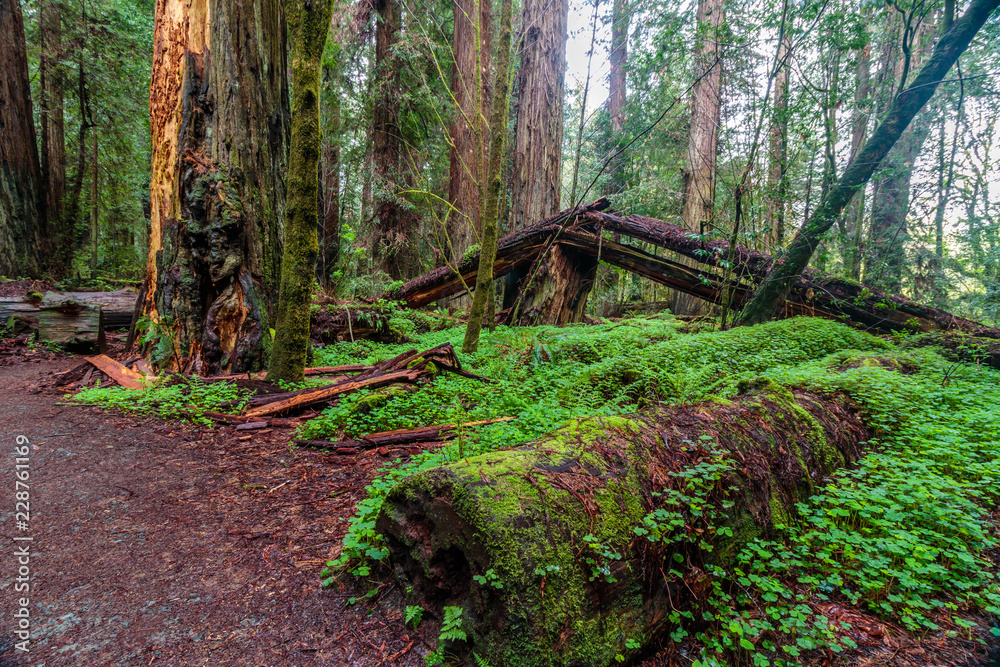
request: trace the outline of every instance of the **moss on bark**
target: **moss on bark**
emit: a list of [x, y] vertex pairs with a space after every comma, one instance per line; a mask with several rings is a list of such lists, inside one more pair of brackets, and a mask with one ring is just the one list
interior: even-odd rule
[[[685, 587], [665, 581], [665, 564], [676, 553], [688, 568], [705, 568], [702, 553], [684, 542], [656, 546], [632, 532], [653, 511], [667, 507], [666, 496], [684, 489], [686, 474], [698, 475], [706, 466], [719, 465], [724, 472], [706, 493], [705, 505], [718, 515], [712, 531], [689, 509], [680, 509], [688, 535], [715, 533], [707, 561], [724, 566], [753, 537], [772, 534], [791, 519], [795, 502], [806, 497], [823, 477], [858, 457], [867, 432], [856, 414], [844, 402], [766, 384], [729, 402], [712, 402], [642, 413], [632, 418], [577, 419], [537, 442], [518, 449], [487, 454], [411, 476], [392, 490], [376, 523], [393, 556], [396, 571], [418, 602], [433, 612], [446, 605], [462, 606], [470, 637], [469, 648], [494, 665], [612, 665], [616, 655], [635, 656], [640, 647], [669, 627], [669, 610], [685, 603]], [[476, 581], [492, 569], [494, 582]]]
[[288, 181], [287, 218], [285, 226], [285, 239], [275, 331], [269, 368], [269, 379], [297, 382], [303, 381], [309, 342], [312, 288], [319, 248], [317, 233], [318, 217], [317, 202], [319, 185], [317, 169], [320, 149], [319, 97], [320, 62], [328, 34], [333, 0], [285, 0], [284, 5], [291, 36], [292, 84], [292, 108], [293, 114]]

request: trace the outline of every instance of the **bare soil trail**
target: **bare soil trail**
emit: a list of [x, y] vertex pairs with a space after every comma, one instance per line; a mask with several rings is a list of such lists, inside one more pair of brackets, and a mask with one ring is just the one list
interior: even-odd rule
[[[325, 561], [335, 554], [356, 502], [383, 460], [377, 456], [347, 457], [287, 447], [292, 431], [236, 432], [233, 427], [207, 428], [113, 414], [65, 404], [64, 397], [38, 388], [55, 371], [66, 370], [78, 362], [64, 358], [53, 361], [20, 362], [0, 368], [0, 520], [4, 547], [0, 563], [0, 608], [5, 626], [0, 634], [0, 664], [39, 667], [169, 665], [311, 666], [316, 665], [418, 665], [430, 644], [425, 627], [417, 634], [402, 624], [398, 591], [387, 585], [365, 604], [347, 606], [347, 599], [364, 593], [365, 589], [320, 590], [319, 573]], [[14, 536], [31, 535], [30, 653], [17, 652], [12, 645], [17, 569]], [[17, 530], [14, 514], [14, 447], [17, 434], [30, 438], [30, 524], [27, 531]]]

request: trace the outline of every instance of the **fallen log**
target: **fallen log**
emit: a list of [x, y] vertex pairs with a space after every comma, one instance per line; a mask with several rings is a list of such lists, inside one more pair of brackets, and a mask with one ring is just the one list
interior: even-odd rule
[[43, 307], [50, 307], [68, 301], [100, 309], [103, 315], [105, 329], [123, 329], [129, 327], [137, 297], [136, 293], [125, 289], [112, 292], [47, 292], [39, 298], [35, 295], [27, 295], [23, 297], [8, 297], [0, 298], [0, 322], [6, 322], [11, 315], [24, 316], [36, 326], [38, 325], [38, 314]]
[[321, 449], [335, 449], [345, 447], [354, 447], [360, 449], [371, 449], [383, 446], [407, 444], [424, 441], [441, 442], [456, 435], [459, 428], [464, 428], [509, 421], [516, 417], [508, 416], [499, 418], [455, 424], [438, 425], [422, 427], [414, 429], [401, 429], [369, 434], [356, 439], [338, 441], [316, 440], [297, 440], [298, 443]]
[[[575, 210], [569, 209], [499, 240], [494, 279], [512, 272], [525, 273], [551, 238], [556, 237], [552, 247], [561, 247], [590, 262], [597, 258], [680, 291], [714, 303], [721, 303], [726, 285], [719, 273], [712, 271], [728, 258], [729, 242], [708, 240], [676, 225], [638, 215], [626, 216], [611, 211], [605, 198]], [[854, 322], [877, 331], [958, 331], [984, 338], [1000, 339], [1000, 330], [853, 281], [806, 270], [793, 286], [782, 316], [813, 315]], [[465, 289], [455, 270], [443, 266], [411, 281], [387, 296], [418, 308]], [[774, 265], [774, 257], [738, 245], [733, 255], [732, 304], [738, 308], [746, 301]], [[572, 303], [553, 308], [546, 323], [564, 323], [568, 312], [578, 322], [582, 313], [579, 291], [582, 284], [572, 276], [564, 281], [548, 280], [549, 285], [565, 284], [572, 292]], [[696, 260], [704, 266], [692, 268], [667, 257], [659, 257], [629, 243], [629, 239]], [[457, 268], [465, 282], [474, 281], [478, 270], [478, 254], [471, 254]], [[605, 232], [619, 236], [619, 242], [603, 237]], [[566, 261], [552, 263], [553, 270], [565, 265]]]
[[421, 369], [413, 369], [385, 374], [361, 380], [353, 380], [315, 389], [305, 390], [301, 392], [288, 392], [296, 395], [285, 398], [281, 398], [285, 394], [277, 394], [271, 395], [272, 400], [265, 404], [247, 410], [243, 416], [248, 417], [257, 417], [302, 409], [320, 402], [327, 401], [336, 396], [357, 391], [364, 388], [375, 388], [395, 383], [406, 382], [413, 382], [428, 372]]
[[[694, 590], [703, 590], [696, 580], [708, 562], [725, 566], [751, 538], [770, 536], [795, 513], [795, 503], [809, 496], [831, 472], [858, 459], [869, 432], [846, 400], [767, 386], [733, 400], [647, 411], [632, 417], [580, 419], [528, 446], [479, 456], [411, 475], [391, 490], [375, 525], [390, 552], [395, 571], [414, 603], [438, 615], [444, 606], [461, 606], [468, 642], [462, 646], [491, 664], [547, 665], [611, 665], [618, 655], [629, 661], [671, 627], [670, 611], [695, 608]], [[663, 541], [640, 539], [632, 530], [661, 509]], [[704, 482], [699, 512], [677, 497], [693, 494], [685, 476]], [[700, 538], [712, 542], [714, 551], [700, 550], [693, 543]], [[683, 581], [664, 574], [672, 568], [686, 572]]]

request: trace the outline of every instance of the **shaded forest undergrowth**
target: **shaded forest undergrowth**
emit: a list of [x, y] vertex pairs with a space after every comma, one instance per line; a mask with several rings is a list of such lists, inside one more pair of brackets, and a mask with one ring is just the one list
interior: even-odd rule
[[[727, 509], [706, 499], [727, 468], [739, 464], [722, 442], [689, 442], [696, 463], [682, 473], [676, 511], [653, 511], [632, 527], [632, 539], [665, 545], [684, 543], [692, 556], [685, 562], [664, 562], [662, 575], [690, 599], [670, 611], [673, 630], [667, 637], [601, 637], [602, 641], [620, 644], [621, 661], [652, 656], [650, 664], [792, 664], [834, 661], [853, 665], [867, 654], [898, 651], [902, 641], [935, 644], [938, 650], [979, 655], [1000, 610], [997, 574], [995, 509], [1000, 490], [1000, 374], [975, 364], [951, 361], [914, 338], [881, 339], [826, 320], [802, 318], [725, 332], [706, 331], [671, 318], [632, 319], [597, 326], [500, 328], [485, 337], [478, 353], [461, 357], [464, 368], [494, 380], [490, 384], [446, 373], [421, 386], [364, 391], [344, 397], [299, 428], [299, 438], [343, 440], [378, 431], [514, 417], [511, 421], [461, 429], [448, 444], [388, 463], [370, 485], [324, 575], [324, 585], [377, 590], [392, 579], [386, 547], [374, 524], [387, 494], [400, 480], [422, 471], [535, 440], [573, 419], [628, 414], [651, 404], [686, 405], [704, 402], [706, 410], [764, 382], [824, 394], [845, 394], [858, 404], [873, 437], [860, 464], [814, 484], [811, 496], [784, 519], [777, 535], [752, 538], [729, 562], [714, 566], [704, 557], [723, 536], [712, 519]], [[171, 417], [238, 401], [250, 393], [226, 383], [192, 382], [148, 389], [140, 396], [121, 388], [83, 390], [77, 401]], [[470, 656], [461, 608], [422, 609], [411, 604], [405, 616], [412, 623], [435, 619], [443, 621], [442, 639], [427, 661], [452, 662], [463, 655], [487, 665], [486, 656]], [[411, 347], [359, 341], [339, 343], [315, 350], [314, 365], [370, 364], [388, 359]], [[461, 340], [461, 327], [418, 334], [412, 344], [424, 348]], [[574, 566], [586, 569], [619, 555], [625, 545], [599, 544]], [[497, 588], [498, 576], [477, 571], [474, 586]]]

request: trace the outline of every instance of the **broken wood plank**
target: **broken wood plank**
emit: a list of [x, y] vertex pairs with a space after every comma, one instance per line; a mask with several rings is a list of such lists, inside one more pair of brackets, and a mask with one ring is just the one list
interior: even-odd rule
[[264, 416], [299, 408], [303, 408], [319, 402], [328, 400], [332, 397], [356, 391], [365, 388], [375, 388], [394, 383], [403, 382], [413, 382], [427, 372], [415, 369], [389, 373], [361, 380], [354, 380], [306, 391], [302, 393], [295, 392], [295, 396], [274, 400], [266, 404], [255, 407], [245, 412], [244, 416], [249, 417]]
[[88, 362], [104, 373], [119, 385], [132, 390], [143, 389], [143, 385], [140, 375], [116, 361], [102, 354], [98, 355], [83, 357]]

